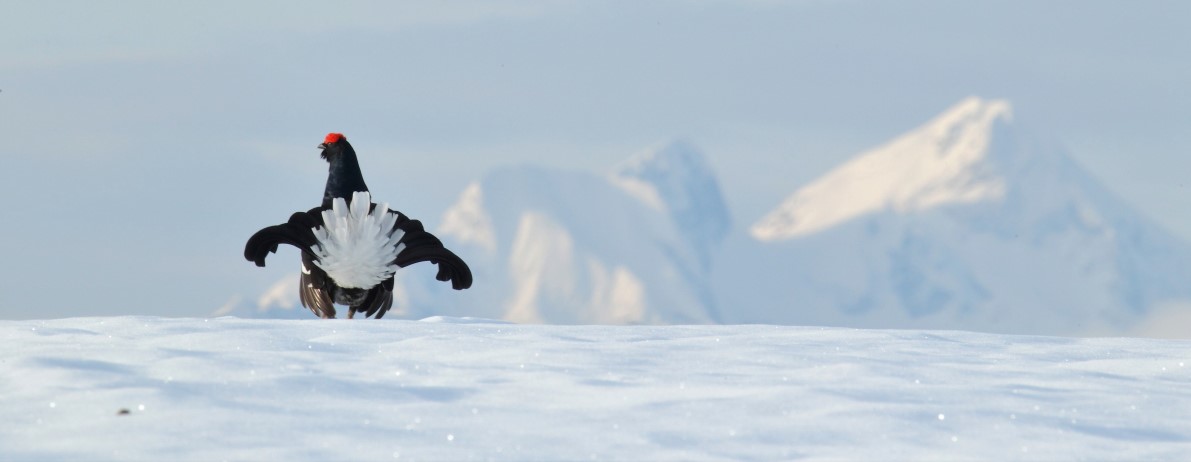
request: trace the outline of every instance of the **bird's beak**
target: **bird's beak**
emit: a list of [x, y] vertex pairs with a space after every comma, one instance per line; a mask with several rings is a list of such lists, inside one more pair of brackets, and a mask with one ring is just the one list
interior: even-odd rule
[[324, 150], [328, 147], [326, 143], [322, 143], [318, 145], [318, 148]]

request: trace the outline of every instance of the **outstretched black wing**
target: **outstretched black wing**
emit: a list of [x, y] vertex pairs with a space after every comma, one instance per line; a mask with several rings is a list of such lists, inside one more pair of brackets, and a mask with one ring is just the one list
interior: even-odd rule
[[335, 318], [336, 312], [330, 293], [333, 283], [323, 270], [312, 263], [317, 259], [311, 249], [319, 244], [313, 233], [314, 228], [324, 226], [321, 213], [325, 208], [320, 207], [304, 212], [295, 212], [286, 223], [264, 228], [257, 232], [247, 241], [244, 252], [245, 258], [261, 267], [265, 267], [265, 260], [269, 253], [275, 253], [280, 244], [288, 244], [302, 250], [302, 270], [299, 283], [299, 295], [302, 305], [321, 318]]
[[436, 279], [440, 281], [450, 281], [453, 289], [460, 290], [470, 288], [473, 282], [471, 270], [462, 259], [452, 252], [444, 247], [441, 241], [434, 235], [424, 230], [422, 223], [418, 220], [414, 220], [397, 211], [389, 210], [389, 213], [397, 215], [397, 220], [394, 229], [401, 229], [405, 233], [400, 242], [405, 244], [406, 248], [398, 254], [395, 263], [401, 268], [420, 262], [428, 261], [438, 265]]
[[287, 223], [264, 228], [253, 234], [246, 243], [244, 254], [245, 258], [260, 267], [265, 267], [265, 259], [269, 253], [275, 253], [278, 248], [279, 244], [287, 244], [297, 247], [302, 251], [304, 256], [308, 254], [313, 259], [314, 255], [311, 249], [318, 244], [312, 229], [323, 226], [321, 213], [324, 208], [320, 207], [306, 212], [297, 212], [292, 215]]

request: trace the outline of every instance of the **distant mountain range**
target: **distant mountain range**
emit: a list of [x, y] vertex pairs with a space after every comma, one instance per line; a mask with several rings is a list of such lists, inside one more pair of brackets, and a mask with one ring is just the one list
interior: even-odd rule
[[[454, 292], [433, 280], [432, 271], [414, 268], [401, 272], [394, 315], [413, 317], [436, 315], [486, 317], [533, 323], [762, 323], [956, 329], [1018, 333], [1073, 334], [1110, 331], [1134, 324], [1159, 302], [1190, 299], [1191, 247], [1168, 234], [1124, 204], [1070, 159], [1058, 144], [1017, 125], [1008, 102], [968, 98], [921, 127], [860, 155], [795, 191], [776, 208], [746, 229], [735, 229], [715, 175], [698, 149], [680, 141], [641, 153], [603, 175], [527, 166], [499, 168], [467, 187], [445, 213], [438, 235], [473, 266], [477, 284], [468, 291]], [[274, 317], [278, 311], [295, 312], [296, 294], [286, 300], [282, 280], [253, 306], [226, 311], [233, 314]]]
[[968, 98], [917, 129], [862, 154], [799, 189], [750, 228], [751, 241], [765, 256], [767, 278], [758, 282], [733, 279], [734, 263], [725, 261], [728, 270], [720, 285], [758, 288], [721, 293], [732, 305], [752, 308], [745, 321], [846, 325], [850, 326], [952, 328], [999, 332], [1071, 334], [1130, 326], [1158, 302], [1191, 298], [1186, 276], [1191, 268], [1191, 249], [1125, 205], [1074, 162], [1059, 145], [1016, 124], [1008, 102]]

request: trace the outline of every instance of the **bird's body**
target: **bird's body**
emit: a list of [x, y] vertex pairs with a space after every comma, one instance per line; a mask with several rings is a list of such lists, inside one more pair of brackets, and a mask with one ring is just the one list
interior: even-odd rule
[[287, 223], [262, 229], [251, 237], [245, 247], [245, 258], [263, 267], [266, 256], [282, 243], [295, 246], [302, 251], [300, 283], [300, 299], [303, 305], [322, 318], [335, 318], [334, 303], [349, 306], [349, 319], [359, 312], [381, 318], [392, 306], [393, 275], [398, 269], [417, 262], [428, 261], [439, 265], [437, 280], [450, 281], [455, 290], [471, 287], [472, 274], [464, 261], [445, 248], [437, 238], [425, 230], [420, 222], [388, 208], [387, 204], [374, 204], [364, 182], [354, 150], [341, 134], [331, 133], [321, 145], [322, 156], [329, 164], [328, 179], [321, 206], [291, 215]]

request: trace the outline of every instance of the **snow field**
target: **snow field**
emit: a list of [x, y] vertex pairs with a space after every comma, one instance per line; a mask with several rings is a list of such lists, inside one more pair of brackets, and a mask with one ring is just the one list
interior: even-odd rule
[[0, 322], [0, 460], [780, 460], [784, 459], [929, 460], [1179, 459], [1191, 452], [1191, 342], [1124, 338], [1085, 339], [996, 335], [951, 331], [892, 331], [758, 325], [720, 326], [558, 326], [519, 325], [454, 318], [432, 318], [421, 321], [316, 321], [112, 317]]

